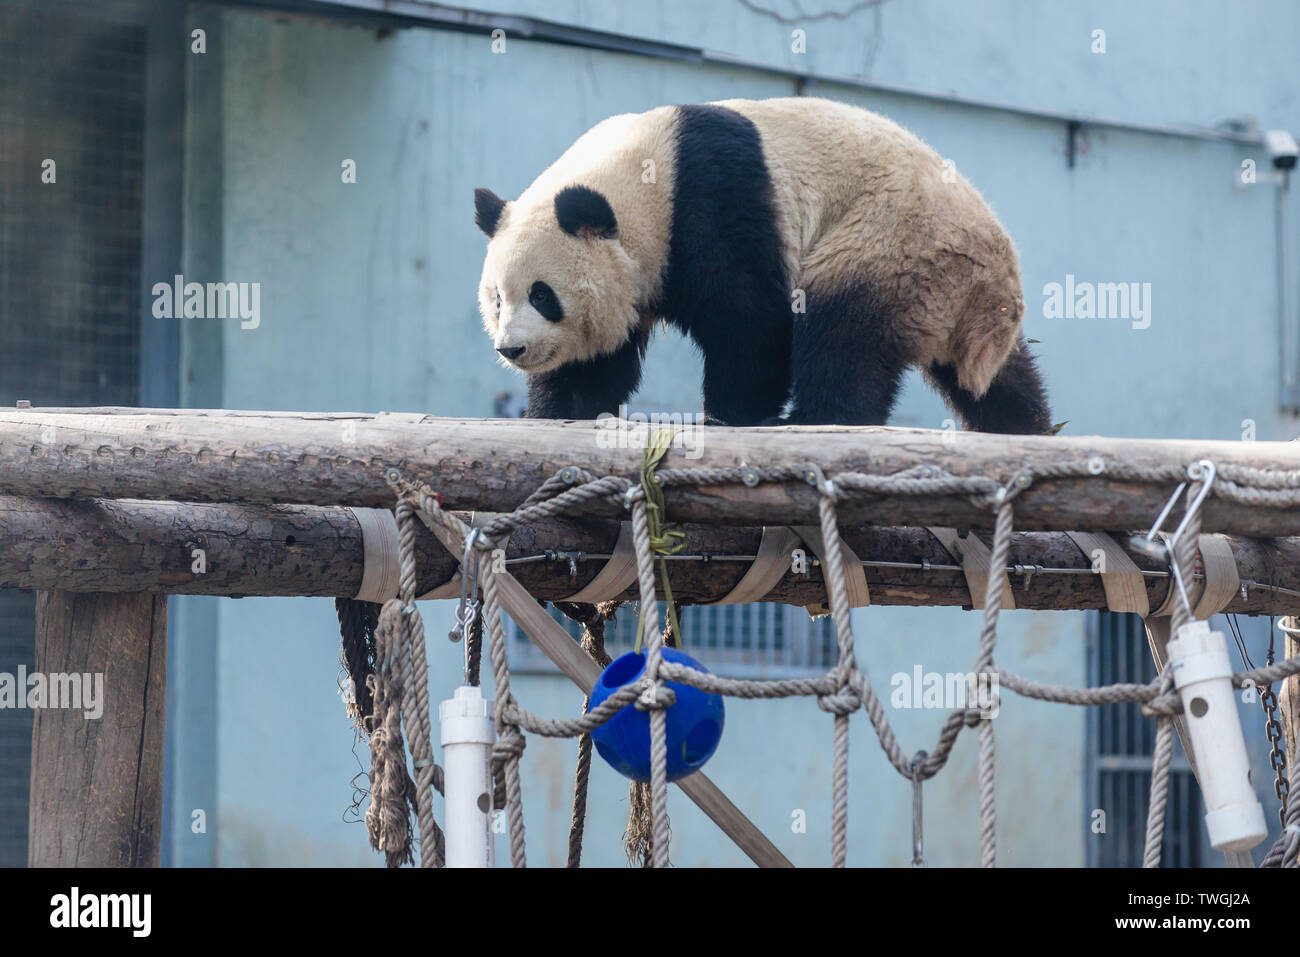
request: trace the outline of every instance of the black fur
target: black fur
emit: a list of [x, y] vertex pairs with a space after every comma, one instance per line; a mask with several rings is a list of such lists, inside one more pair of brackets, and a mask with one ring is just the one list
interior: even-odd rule
[[546, 283], [539, 280], [533, 283], [529, 292], [529, 302], [544, 318], [551, 322], [560, 322], [564, 317], [563, 309], [553, 289]]
[[563, 189], [555, 196], [554, 205], [559, 225], [565, 232], [575, 236], [581, 234], [603, 239], [611, 239], [617, 236], [617, 220], [608, 200], [599, 192], [585, 186], [571, 186]]
[[793, 408], [783, 424], [835, 424], [884, 425], [893, 407], [903, 373], [907, 365], [890, 334], [891, 327], [886, 314], [866, 284], [860, 282], [837, 289], [808, 288], [805, 314], [795, 316], [792, 355], [793, 378]]
[[474, 193], [475, 203], [475, 224], [490, 238], [496, 231], [505, 202], [490, 189], [482, 188], [477, 188]]
[[648, 330], [637, 330], [625, 344], [614, 353], [584, 362], [570, 363], [552, 371], [528, 376], [527, 417], [565, 419], [596, 419], [603, 413], [618, 414], [619, 408], [638, 387], [641, 375], [641, 367], [648, 339]]
[[791, 312], [772, 197], [772, 188], [757, 127], [738, 113], [720, 106], [679, 106], [670, 247], [662, 298], [653, 310], [692, 337], [704, 353], [704, 409], [709, 418], [735, 425], [753, 425], [780, 412], [790, 388]]
[[950, 365], [933, 364], [926, 372], [926, 377], [940, 392], [948, 403], [962, 418], [964, 428], [975, 431], [1017, 434], [1046, 434], [1051, 430], [1052, 424], [1044, 387], [1034, 359], [1022, 339], [1011, 352], [985, 394], [978, 399], [957, 384], [956, 370]]

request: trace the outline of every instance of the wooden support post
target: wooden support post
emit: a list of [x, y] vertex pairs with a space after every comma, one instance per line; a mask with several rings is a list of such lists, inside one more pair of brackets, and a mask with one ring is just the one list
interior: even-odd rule
[[36, 619], [36, 668], [49, 689], [79, 687], [84, 694], [74, 707], [41, 707], [34, 712], [29, 829], [29, 862], [30, 866], [91, 867], [158, 867], [162, 832], [162, 770], [164, 737], [167, 597], [147, 594], [79, 594], [55, 591], [38, 595]]

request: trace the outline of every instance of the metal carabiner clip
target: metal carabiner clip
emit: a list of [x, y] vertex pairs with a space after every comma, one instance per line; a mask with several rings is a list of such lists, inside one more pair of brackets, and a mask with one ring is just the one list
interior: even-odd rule
[[448, 636], [452, 642], [458, 642], [465, 638], [477, 616], [478, 611], [477, 588], [477, 575], [478, 563], [473, 553], [474, 546], [481, 530], [475, 526], [466, 538], [462, 557], [460, 597], [455, 614], [455, 623]]
[[[1188, 479], [1180, 483], [1162, 509], [1146, 536], [1132, 536], [1129, 541], [1133, 548], [1168, 565], [1183, 604], [1189, 616], [1194, 617], [1186, 587], [1175, 557], [1175, 548], [1192, 517], [1197, 514], [1210, 491], [1216, 476], [1216, 469], [1211, 461], [1203, 459], [1188, 467]], [[1175, 505], [1186, 489], [1190, 481], [1198, 481], [1202, 483], [1195, 497], [1187, 505], [1182, 519], [1165, 544], [1155, 538]]]

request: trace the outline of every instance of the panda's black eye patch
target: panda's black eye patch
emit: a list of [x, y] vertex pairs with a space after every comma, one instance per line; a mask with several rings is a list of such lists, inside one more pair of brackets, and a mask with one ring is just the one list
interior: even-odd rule
[[529, 289], [529, 303], [535, 309], [547, 320], [553, 322], [560, 322], [564, 317], [562, 308], [555, 293], [549, 285], [544, 282], [537, 281]]

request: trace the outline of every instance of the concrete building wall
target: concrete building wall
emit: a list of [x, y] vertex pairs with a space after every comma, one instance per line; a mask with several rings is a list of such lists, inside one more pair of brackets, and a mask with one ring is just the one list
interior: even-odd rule
[[[186, 402], [249, 409], [404, 411], [490, 416], [499, 392], [523, 393], [522, 381], [496, 364], [477, 317], [474, 297], [485, 242], [472, 223], [470, 191], [481, 184], [512, 197], [584, 130], [606, 116], [676, 102], [791, 94], [791, 82], [752, 71], [587, 51], [509, 38], [506, 54], [492, 54], [487, 38], [420, 29], [390, 33], [318, 19], [195, 6], [190, 19], [216, 37], [205, 57], [191, 57], [186, 265], [197, 279], [261, 282], [260, 327], [183, 325]], [[980, 188], [1020, 246], [1028, 312], [1025, 331], [1037, 344], [1057, 415], [1071, 434], [1240, 437], [1244, 418], [1255, 420], [1258, 439], [1290, 438], [1295, 423], [1278, 412], [1272, 185], [1233, 186], [1245, 150], [1232, 145], [1109, 130], [1088, 130], [1069, 169], [1063, 123], [974, 107], [818, 84], [812, 90], [888, 114], [926, 139]], [[792, 54], [786, 0], [736, 4], [517, 3], [511, 11], [727, 51], [750, 59], [1034, 106], [1145, 122], [1208, 125], [1229, 114], [1258, 113], [1264, 125], [1300, 129], [1295, 82], [1282, 51], [1300, 10], [1280, 0], [1228, 20], [1205, 4], [1100, 4], [1086, 17], [1063, 5], [885, 2], [807, 24], [807, 55]], [[203, 709], [203, 681], [180, 704], [196, 729], [179, 743], [195, 773], [177, 781], [170, 810], [176, 862], [232, 864], [376, 864], [361, 824], [346, 824], [354, 777], [370, 765], [364, 744], [355, 744], [338, 694], [337, 625], [330, 601], [180, 599], [175, 640], [196, 652], [191, 667], [211, 669], [211, 715]], [[726, 736], [708, 772], [797, 864], [825, 864], [829, 854], [831, 720], [809, 700], [758, 703], [729, 700]], [[1079, 710], [1010, 698], [997, 722], [1002, 863], [1076, 866], [1084, 861], [1083, 715]], [[979, 614], [950, 609], [871, 608], [855, 613], [859, 661], [883, 696], [897, 672], [968, 670], [976, 652]], [[864, 718], [853, 718], [849, 863], [900, 865], [910, 860], [911, 787], [888, 767]], [[1084, 614], [1012, 612], [1004, 616], [998, 664], [1046, 682], [1085, 683]], [[524, 794], [531, 863], [563, 864], [575, 743], [532, 739], [524, 757]], [[971, 864], [977, 855], [974, 735], [960, 740], [949, 768], [924, 792], [930, 863]], [[1081, 280], [1151, 283], [1152, 321], [1045, 319], [1042, 288], [1070, 274]], [[700, 361], [680, 336], [653, 342], [640, 406], [698, 409]], [[588, 863], [619, 864], [627, 783], [596, 761], [587, 832]], [[670, 798], [676, 864], [739, 864], [744, 860], [679, 793]], [[434, 699], [448, 696], [457, 680], [461, 650], [446, 643], [449, 603], [424, 605]], [[529, 710], [552, 717], [576, 713], [581, 698], [563, 677], [520, 674], [512, 689]], [[893, 423], [940, 428], [951, 413], [912, 374]], [[905, 750], [931, 748], [946, 712], [889, 710]], [[207, 841], [188, 832], [189, 810], [203, 802], [215, 824]], [[1107, 29], [1108, 53], [1088, 53], [1093, 28]], [[341, 163], [356, 161], [357, 183], [341, 183]], [[791, 832], [794, 811], [807, 812], [807, 833]]]

